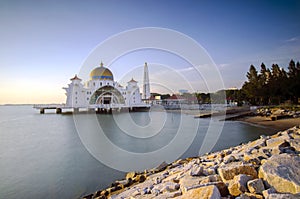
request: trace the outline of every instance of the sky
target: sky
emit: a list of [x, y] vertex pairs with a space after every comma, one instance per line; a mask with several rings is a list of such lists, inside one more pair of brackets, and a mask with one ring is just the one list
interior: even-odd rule
[[[240, 88], [246, 79], [246, 74], [251, 64], [255, 65], [258, 69], [263, 61], [269, 68], [273, 62], [278, 64], [285, 69], [291, 59], [300, 61], [300, 1], [295, 0], [271, 1], [236, 1], [232, 0], [226, 1], [191, 1], [165, 0], [161, 1], [137, 0], [84, 0], [50, 0], [29, 0], [25, 1], [9, 0], [0, 0], [0, 104], [33, 103], [65, 103], [66, 97], [63, 88], [70, 83], [69, 79], [80, 72], [83, 67], [93, 68], [102, 61], [106, 64], [107, 60], [100, 55], [93, 66], [84, 66], [88, 57], [102, 43], [108, 39], [125, 31], [147, 27], [155, 27], [173, 30], [181, 33], [195, 41], [200, 45], [215, 64], [222, 78], [225, 88], [235, 87]], [[115, 79], [123, 84], [133, 76], [141, 85], [141, 79], [138, 75], [145, 61], [149, 63], [150, 81], [153, 80], [158, 86], [153, 85], [153, 92], [175, 92], [180, 89], [187, 89], [191, 91], [203, 92], [207, 91], [207, 87], [199, 75], [195, 76], [191, 68], [193, 67], [188, 61], [177, 55], [155, 49], [143, 49], [122, 55], [108, 66], [112, 70]], [[113, 45], [109, 50], [115, 50]], [[169, 75], [176, 72], [175, 76]]]

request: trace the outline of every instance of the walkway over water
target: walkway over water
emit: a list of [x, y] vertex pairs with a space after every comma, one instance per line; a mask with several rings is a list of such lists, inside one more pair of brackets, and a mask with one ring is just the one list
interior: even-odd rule
[[74, 113], [78, 113], [81, 111], [89, 112], [94, 113], [92, 112], [101, 113], [111, 113], [114, 111], [118, 112], [125, 111], [138, 111], [149, 110], [151, 106], [150, 104], [136, 104], [133, 106], [128, 106], [121, 104], [100, 104], [90, 105], [86, 107], [69, 107], [63, 104], [37, 104], [32, 107], [40, 110], [40, 114], [44, 114], [46, 109], [55, 109], [57, 114], [61, 114], [64, 110], [72, 111]]

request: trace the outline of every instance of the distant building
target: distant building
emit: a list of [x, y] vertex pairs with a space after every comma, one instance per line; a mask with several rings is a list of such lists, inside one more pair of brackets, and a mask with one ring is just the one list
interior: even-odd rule
[[188, 91], [188, 90], [185, 89], [182, 89], [178, 90], [179, 94], [182, 95], [189, 92]]
[[236, 87], [232, 87], [227, 89], [228, 90], [234, 90], [232, 91], [237, 90], [239, 89]]
[[[133, 78], [128, 82], [126, 87], [121, 86], [118, 82], [114, 81], [113, 73], [101, 63], [100, 66], [94, 69], [90, 72], [90, 79], [83, 84], [81, 79], [75, 75], [75, 77], [71, 78], [71, 83], [65, 88], [67, 97], [66, 103], [66, 107], [75, 108], [103, 108], [107, 109], [118, 108], [129, 108], [150, 107], [142, 101], [139, 87], [137, 83]], [[146, 81], [148, 78], [148, 84], [146, 87], [146, 92], [144, 96], [148, 97], [150, 94], [149, 77], [146, 77]], [[146, 74], [148, 75], [148, 71]]]

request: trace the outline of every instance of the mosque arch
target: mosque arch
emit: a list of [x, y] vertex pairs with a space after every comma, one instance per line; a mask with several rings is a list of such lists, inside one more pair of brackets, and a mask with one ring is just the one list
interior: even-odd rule
[[96, 90], [91, 96], [89, 104], [125, 104], [125, 100], [121, 93], [118, 90], [111, 86], [107, 85], [108, 86], [104, 86]]

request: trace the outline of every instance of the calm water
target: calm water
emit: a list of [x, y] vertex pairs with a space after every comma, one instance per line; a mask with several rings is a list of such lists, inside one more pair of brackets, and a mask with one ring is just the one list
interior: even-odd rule
[[[88, 151], [93, 149], [84, 146], [80, 138], [85, 139], [83, 133], [89, 134], [93, 129], [77, 127], [72, 115], [59, 115], [52, 113], [40, 114], [30, 106], [0, 106], [0, 198], [78, 198], [106, 187], [114, 180], [124, 178], [124, 173], [110, 168], [101, 163], [92, 155]], [[127, 122], [121, 114], [116, 116], [108, 115], [92, 115], [80, 114], [80, 119], [90, 122], [96, 117], [105, 135], [113, 144], [127, 151], [139, 154], [156, 151], [171, 144], [178, 132], [178, 128], [182, 125], [184, 134], [181, 143], [177, 143], [178, 147], [182, 147], [196, 126], [196, 135], [188, 149], [173, 155], [182, 157], [197, 156], [210, 123], [210, 119], [195, 119], [191, 116], [164, 112], [148, 113], [130, 113], [132, 120], [139, 126], [145, 127], [141, 132], [137, 132], [135, 128], [126, 127]], [[237, 122], [225, 122], [221, 135], [213, 149], [214, 151], [226, 148], [244, 142], [258, 138], [260, 134], [273, 134], [273, 130]], [[137, 138], [134, 133], [139, 133], [144, 138]], [[94, 143], [104, 144], [100, 139]], [[159, 161], [163, 161], [158, 157], [153, 166]], [[119, 154], [112, 154], [116, 160]], [[151, 120], [152, 127], [146, 126]], [[111, 149], [105, 149], [108, 153]], [[163, 124], [162, 128], [157, 128]], [[137, 165], [142, 164], [137, 161]]]

